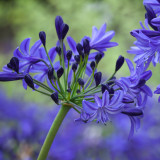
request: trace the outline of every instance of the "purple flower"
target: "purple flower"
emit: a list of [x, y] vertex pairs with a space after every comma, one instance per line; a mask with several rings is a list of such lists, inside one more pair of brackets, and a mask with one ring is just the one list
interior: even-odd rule
[[41, 45], [42, 44], [40, 40], [36, 41], [34, 45], [29, 49], [30, 41], [31, 38], [28, 38], [24, 39], [20, 45], [20, 49], [19, 47], [14, 51], [13, 55], [18, 58], [20, 62], [20, 67], [19, 65], [20, 72], [25, 69], [26, 69], [26, 65], [27, 66], [29, 67], [32, 64], [40, 60], [40, 57], [37, 57], [36, 54], [37, 53], [39, 48]]
[[[133, 54], [135, 54], [134, 61], [137, 65], [142, 65], [143, 63], [148, 67], [151, 61], [155, 67], [156, 63], [160, 63], [160, 37], [160, 31], [158, 34], [157, 32], [157, 31], [143, 30], [139, 30], [138, 32], [133, 30], [131, 34], [138, 40], [133, 44], [137, 45], [135, 47], [131, 47], [131, 50], [128, 51], [128, 53]], [[157, 34], [159, 35], [157, 36], [153, 36]]]
[[[42, 62], [40, 62], [36, 64], [33, 64], [31, 70], [30, 68], [30, 72], [37, 73], [39, 73], [34, 76], [34, 78], [37, 80], [43, 83], [46, 79], [47, 81], [47, 82], [51, 87], [50, 82], [48, 78], [48, 72], [49, 68]], [[50, 49], [48, 53], [49, 56], [53, 65], [54, 69], [54, 71], [57, 71], [60, 67], [60, 62], [58, 61], [54, 63], [57, 53], [55, 49], [55, 47], [54, 47]], [[39, 48], [36, 54], [36, 57], [38, 57], [44, 60], [48, 65], [49, 67], [50, 65], [50, 63], [47, 56], [44, 48], [42, 47], [40, 48]], [[37, 84], [36, 87], [38, 87]]]
[[114, 42], [110, 42], [110, 41], [113, 37], [115, 34], [115, 32], [114, 31], [110, 31], [106, 32], [106, 29], [107, 25], [105, 24], [103, 24], [99, 30], [94, 26], [92, 29], [92, 38], [88, 38], [88, 39], [90, 42], [90, 48], [93, 49], [98, 50], [96, 51], [102, 52], [106, 51], [106, 47], [107, 48], [113, 47], [118, 45], [118, 43]]
[[[121, 112], [122, 110], [123, 105], [122, 103], [123, 93], [124, 92], [120, 91], [115, 92], [114, 96], [110, 99], [110, 96], [107, 90], [103, 94], [102, 99], [100, 99], [96, 94], [94, 98], [95, 102], [95, 103], [90, 102], [85, 100], [82, 101], [82, 104], [84, 112], [83, 111], [81, 117], [83, 122], [84, 120], [91, 121], [96, 120], [98, 122], [103, 122], [101, 123], [106, 124], [107, 121], [110, 120], [109, 115], [112, 114], [116, 114]], [[84, 116], [85, 112], [86, 114], [85, 119]]]
[[[147, 12], [146, 15], [145, 23], [146, 29], [140, 22], [142, 29], [137, 29], [132, 31], [131, 34], [133, 36], [138, 40], [133, 43], [137, 46], [131, 47], [131, 50], [128, 51], [128, 53], [133, 54], [135, 54], [134, 62], [138, 65], [142, 65], [144, 62], [144, 65], [148, 67], [151, 61], [155, 67], [156, 63], [160, 63], [160, 39], [159, 16], [160, 12], [159, 5], [160, 7], [160, 2], [156, 0], [151, 1], [149, 0], [145, 0], [144, 3]], [[150, 30], [149, 25], [154, 29], [155, 30]]]
[[150, 97], [152, 96], [152, 92], [150, 88], [145, 84], [147, 80], [149, 80], [152, 75], [152, 72], [150, 71], [145, 71], [143, 65], [135, 68], [134, 70], [134, 67], [132, 63], [129, 59], [126, 59], [127, 64], [130, 70], [130, 74], [131, 73], [129, 77], [121, 77], [120, 80], [116, 80], [116, 84], [124, 91], [124, 95], [123, 102], [126, 103], [133, 102], [137, 104], [139, 106], [144, 106], [146, 104], [147, 98], [149, 95]]
[[143, 3], [144, 5], [148, 5], [153, 8], [154, 12], [159, 16], [160, 12], [160, 1], [158, 0], [144, 0]]

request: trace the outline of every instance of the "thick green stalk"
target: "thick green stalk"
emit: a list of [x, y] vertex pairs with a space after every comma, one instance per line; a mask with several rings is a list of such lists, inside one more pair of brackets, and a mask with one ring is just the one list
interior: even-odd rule
[[63, 120], [71, 107], [71, 104], [63, 104], [60, 109], [60, 110], [57, 115], [49, 131], [42, 147], [38, 157], [37, 160], [46, 160], [48, 153], [53, 142], [58, 130], [61, 125]]

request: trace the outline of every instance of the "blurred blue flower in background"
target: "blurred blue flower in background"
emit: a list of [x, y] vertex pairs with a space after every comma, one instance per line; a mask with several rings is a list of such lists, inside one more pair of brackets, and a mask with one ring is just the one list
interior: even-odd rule
[[[149, 99], [148, 106], [153, 106], [153, 108], [146, 107], [144, 119], [140, 130], [129, 142], [126, 138], [128, 135], [128, 128], [130, 124], [128, 122], [125, 115], [120, 114], [112, 121], [114, 128], [112, 128], [112, 131], [105, 127], [99, 125], [91, 124], [86, 126], [86, 125], [80, 122], [74, 122], [73, 120], [77, 115], [71, 111], [67, 116], [66, 121], [64, 121], [63, 126], [60, 130], [61, 130], [61, 134], [57, 136], [53, 144], [48, 156], [48, 160], [59, 160], [63, 159], [68, 160], [82, 159], [86, 160], [95, 158], [100, 160], [107, 159], [111, 159], [115, 160], [119, 159], [140, 160], [146, 159], [144, 160], [158, 160], [160, 153], [159, 149], [160, 145], [159, 142], [160, 138], [158, 125], [160, 121], [159, 114], [160, 114], [157, 108], [157, 102], [153, 99]], [[8, 160], [12, 159], [27, 160], [31, 160], [36, 159], [40, 147], [44, 140], [45, 135], [46, 135], [55, 116], [58, 111], [58, 109], [47, 106], [38, 106], [34, 104], [25, 103], [14, 99], [8, 99], [5, 95], [1, 89], [0, 96], [1, 105], [0, 108], [0, 160]]]

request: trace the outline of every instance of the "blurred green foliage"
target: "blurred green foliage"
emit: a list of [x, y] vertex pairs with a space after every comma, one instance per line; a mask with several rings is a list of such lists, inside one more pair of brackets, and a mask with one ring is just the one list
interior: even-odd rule
[[[19, 0], [0, 0], [0, 30], [1, 34], [0, 39], [0, 67], [6, 64], [12, 56], [14, 49], [19, 46], [22, 40], [28, 37], [32, 37], [32, 44], [38, 39], [38, 35], [39, 31], [45, 31], [47, 35], [47, 47], [49, 48], [56, 45], [57, 38], [56, 33], [54, 25], [54, 20], [57, 15], [61, 15], [66, 23], [69, 24], [70, 30], [68, 35], [72, 36], [77, 42], [81, 40], [82, 37], [86, 35], [91, 36], [92, 30], [92, 26], [100, 27], [105, 21], [108, 27], [107, 30], [115, 30], [116, 34], [112, 41], [119, 42], [119, 46], [109, 49], [105, 57], [99, 67], [107, 75], [112, 74], [116, 60], [120, 54], [133, 60], [133, 57], [126, 52], [132, 45], [135, 39], [130, 35], [130, 31], [134, 29], [140, 28], [139, 21], [144, 21], [144, 16], [145, 12], [142, 1], [136, 0], [87, 0], [66, 0], [29, 0], [25, 1]], [[9, 83], [0, 84], [8, 90], [8, 95], [13, 96], [17, 96], [22, 99], [36, 101], [40, 103], [47, 103], [49, 98], [45, 97], [41, 98], [41, 95], [35, 94], [29, 88], [26, 93], [19, 82], [9, 82]], [[118, 76], [123, 75], [130, 74], [125, 64], [122, 70], [118, 74]], [[155, 82], [158, 83], [158, 79], [155, 75], [151, 82]], [[155, 73], [159, 73], [155, 69]], [[25, 92], [25, 95], [21, 94]]]

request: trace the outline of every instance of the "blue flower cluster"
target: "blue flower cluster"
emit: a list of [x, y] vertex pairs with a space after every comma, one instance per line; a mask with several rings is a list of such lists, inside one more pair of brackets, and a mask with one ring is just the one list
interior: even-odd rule
[[[34, 90], [48, 96], [50, 96], [55, 103], [60, 105], [67, 104], [81, 115], [77, 121], [89, 122], [94, 121], [106, 124], [111, 120], [113, 116], [120, 114], [127, 115], [130, 119], [131, 123], [130, 138], [134, 134], [135, 126], [139, 126], [148, 97], [152, 97], [152, 92], [146, 83], [152, 75], [151, 71], [147, 69], [151, 60], [154, 64], [159, 61], [159, 37], [160, 33], [159, 26], [159, 16], [160, 12], [158, 7], [160, 4], [158, 0], [150, 1], [146, 0], [144, 3], [147, 12], [145, 22], [147, 26], [149, 25], [155, 30], [146, 29], [142, 25], [143, 29], [135, 30], [130, 33], [138, 39], [135, 43], [136, 46], [131, 51], [127, 51], [136, 55], [134, 59], [136, 65], [135, 69], [131, 61], [121, 56], [117, 59], [115, 66], [115, 70], [112, 76], [108, 79], [102, 78], [102, 74], [97, 68], [100, 61], [104, 56], [104, 52], [108, 50], [106, 49], [119, 45], [115, 42], [111, 42], [115, 32], [111, 31], [106, 32], [106, 24], [103, 24], [99, 30], [94, 26], [92, 30], [92, 37], [85, 36], [79, 43], [76, 43], [74, 39], [70, 36], [66, 38], [69, 48], [67, 51], [64, 40], [69, 30], [69, 26], [63, 21], [62, 17], [57, 16], [55, 20], [55, 26], [58, 38], [56, 46], [48, 50], [46, 46], [46, 34], [43, 30], [39, 34], [39, 40], [30, 48], [30, 38], [23, 40], [19, 47], [14, 51], [13, 56], [8, 64], [3, 67], [3, 72], [0, 73], [0, 81], [7, 81], [22, 80], [24, 89], [27, 89], [27, 85]], [[117, 79], [115, 76], [124, 63], [126, 62], [130, 71], [130, 76]]]
[[[144, 0], [143, 3], [145, 7], [146, 11], [145, 18], [144, 24], [145, 22], [145, 26], [144, 26], [141, 21], [140, 24], [142, 28], [140, 29], [136, 29], [132, 31], [131, 30], [131, 35], [136, 38], [136, 41], [134, 42], [135, 46], [131, 47], [131, 50], [128, 50], [128, 53], [133, 54], [135, 54], [134, 61], [138, 67], [143, 67], [146, 71], [152, 61], [153, 66], [156, 66], [157, 63], [160, 63], [160, 1], [158, 0]], [[159, 85], [154, 93], [156, 94], [160, 94], [160, 88]], [[160, 103], [160, 96], [158, 100]]]

